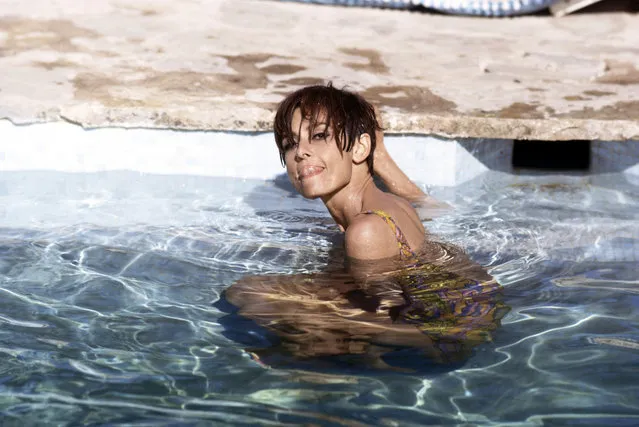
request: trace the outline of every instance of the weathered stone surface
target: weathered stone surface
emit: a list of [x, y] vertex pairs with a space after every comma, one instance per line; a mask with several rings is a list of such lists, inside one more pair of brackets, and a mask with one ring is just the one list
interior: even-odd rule
[[445, 136], [520, 139], [584, 139], [611, 140], [639, 139], [639, 15], [619, 13], [573, 15], [560, 19], [549, 17], [526, 17], [511, 19], [482, 19], [382, 10], [328, 7], [253, 0], [194, 0], [179, 2], [167, 0], [138, 0], [82, 3], [73, 0], [0, 0], [0, 118], [22, 123], [66, 120], [89, 128], [106, 126], [260, 131], [269, 130], [276, 104], [285, 94], [304, 85], [333, 81], [336, 86], [348, 85], [381, 107], [389, 131], [433, 134]]

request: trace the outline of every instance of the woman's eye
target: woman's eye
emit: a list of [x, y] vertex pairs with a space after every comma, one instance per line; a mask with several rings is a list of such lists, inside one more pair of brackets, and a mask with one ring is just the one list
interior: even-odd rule
[[284, 151], [288, 151], [296, 147], [297, 146], [297, 142], [288, 142], [283, 145], [283, 149]]
[[318, 140], [322, 140], [327, 139], [328, 136], [326, 132], [321, 132], [313, 135], [313, 139]]

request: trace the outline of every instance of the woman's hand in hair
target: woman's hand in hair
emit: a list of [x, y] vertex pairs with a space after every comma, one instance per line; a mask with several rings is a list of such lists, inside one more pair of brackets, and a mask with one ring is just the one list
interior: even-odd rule
[[375, 108], [376, 116], [378, 122], [381, 129], [377, 130], [375, 134], [376, 138], [376, 144], [373, 161], [373, 169], [375, 174], [379, 177], [390, 192], [411, 202], [418, 202], [429, 197], [414, 183], [409, 178], [399, 167], [390, 155], [384, 142], [383, 123], [379, 109]]
[[[376, 145], [374, 153], [374, 169], [376, 169], [378, 163], [381, 164], [385, 163], [390, 156], [389, 155], [384, 142], [384, 134], [383, 123], [380, 111], [377, 107], [374, 107], [377, 121], [379, 126], [375, 133], [376, 141]], [[374, 172], [377, 174], [377, 171]]]
[[[379, 177], [390, 192], [407, 200], [415, 205], [422, 220], [441, 215], [442, 212], [448, 210], [452, 207], [444, 202], [439, 201], [434, 198], [429, 196], [404, 173], [395, 162], [389, 153], [384, 142], [384, 136], [383, 129], [376, 131], [376, 144], [373, 167], [375, 175]], [[380, 112], [376, 107], [375, 109], [377, 120], [382, 129], [383, 126]]]

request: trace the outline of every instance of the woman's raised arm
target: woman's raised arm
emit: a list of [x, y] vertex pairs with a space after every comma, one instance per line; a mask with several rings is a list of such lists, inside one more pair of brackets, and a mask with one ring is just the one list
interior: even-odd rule
[[[385, 145], [383, 130], [379, 129], [376, 133], [376, 148], [375, 148], [373, 164], [375, 174], [379, 177], [390, 192], [409, 201], [420, 207], [439, 209], [446, 209], [451, 207], [447, 203], [439, 201], [428, 195], [407, 176], [399, 167], [390, 155]], [[376, 113], [378, 122], [381, 128], [383, 126], [379, 111], [376, 108]]]

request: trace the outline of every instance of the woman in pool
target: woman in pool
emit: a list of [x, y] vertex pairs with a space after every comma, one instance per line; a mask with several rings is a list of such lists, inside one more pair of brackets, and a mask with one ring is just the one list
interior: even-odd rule
[[[404, 174], [390, 156], [383, 142], [383, 133], [373, 106], [357, 94], [329, 85], [303, 88], [287, 96], [279, 106], [274, 123], [275, 140], [290, 181], [298, 192], [306, 198], [321, 199], [344, 236], [344, 246], [348, 267], [347, 275], [331, 273], [308, 275], [247, 277], [234, 284], [226, 293], [227, 299], [240, 309], [239, 313], [278, 333], [284, 347], [299, 357], [345, 354], [369, 354], [376, 358], [390, 347], [417, 347], [425, 349], [435, 359], [445, 361], [458, 358], [479, 342], [486, 340], [488, 331], [496, 328], [498, 303], [491, 301], [498, 287], [490, 275], [452, 246], [431, 242], [412, 203], [435, 207], [446, 206], [430, 198]], [[373, 176], [378, 176], [390, 192], [385, 192], [376, 185]]]

